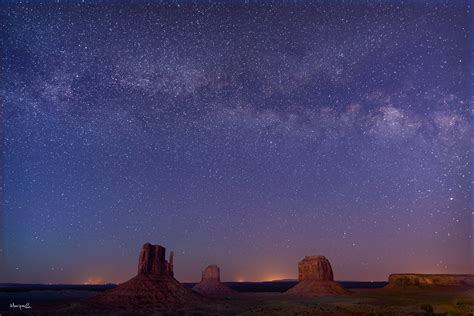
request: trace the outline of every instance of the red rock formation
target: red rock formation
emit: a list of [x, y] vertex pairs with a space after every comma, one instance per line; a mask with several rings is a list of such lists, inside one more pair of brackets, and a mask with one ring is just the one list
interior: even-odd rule
[[173, 269], [173, 258], [174, 254], [171, 250], [169, 262], [165, 260], [165, 255], [166, 249], [159, 245], [152, 245], [148, 243], [143, 245], [140, 254], [138, 268], [138, 274], [148, 274], [165, 275], [174, 276]]
[[193, 287], [193, 290], [199, 293], [210, 296], [218, 296], [234, 294], [235, 292], [220, 282], [220, 268], [216, 265], [208, 265], [202, 273], [202, 277], [200, 282]]
[[138, 268], [138, 274], [149, 274], [166, 275], [170, 275], [170, 272], [168, 270], [168, 263], [165, 259], [165, 255], [166, 249], [159, 245], [152, 245], [148, 243], [143, 245], [140, 254]]
[[216, 265], [210, 265], [206, 267], [202, 273], [202, 280], [200, 281], [215, 281], [220, 282], [220, 270], [218, 266]]
[[172, 250], [170, 253], [169, 260], [166, 266], [167, 270], [167, 274], [171, 276], [172, 277], [174, 277], [173, 264], [174, 257], [174, 253]]
[[299, 277], [299, 281], [308, 280], [330, 281], [334, 281], [333, 272], [330, 264], [328, 260], [323, 256], [306, 256], [303, 260], [298, 263]]
[[323, 256], [306, 256], [298, 265], [299, 279], [299, 283], [285, 293], [301, 296], [312, 296], [333, 295], [346, 294], [350, 292], [341, 287], [338, 283], [334, 282], [333, 272], [329, 261]]
[[165, 261], [165, 255], [166, 249], [159, 245], [152, 245], [148, 243], [143, 246], [139, 256], [138, 273], [136, 276], [126, 282], [119, 285], [115, 288], [98, 295], [87, 300], [88, 304], [102, 309], [110, 309], [115, 310], [119, 309], [132, 310], [167, 309], [188, 306], [193, 306], [205, 302], [205, 299], [193, 291], [182, 286], [173, 276], [173, 253], [171, 252], [169, 261]]
[[388, 289], [418, 289], [438, 287], [474, 287], [474, 275], [464, 275], [442, 274], [391, 274], [389, 277], [389, 284], [385, 287]]

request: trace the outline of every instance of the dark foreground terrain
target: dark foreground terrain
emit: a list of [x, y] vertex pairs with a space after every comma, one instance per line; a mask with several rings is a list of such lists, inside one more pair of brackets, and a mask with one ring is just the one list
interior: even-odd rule
[[[340, 296], [327, 296], [312, 298], [292, 297], [283, 293], [297, 282], [230, 282], [225, 284], [239, 292], [232, 296], [210, 299], [200, 306], [180, 308], [170, 311], [158, 310], [137, 305], [137, 309], [132, 311], [119, 309], [111, 310], [114, 306], [100, 306], [92, 308], [84, 304], [84, 299], [94, 296], [106, 290], [114, 287], [114, 285], [85, 286], [81, 285], [24, 285], [20, 286], [8, 285], [0, 286], [0, 315], [7, 315], [192, 315], [474, 315], [474, 289], [470, 288], [428, 288], [397, 290], [383, 288], [386, 282], [340, 282], [344, 287], [350, 289], [351, 294]], [[30, 309], [10, 308], [11, 303], [18, 305], [29, 303]], [[186, 288], [194, 285], [188, 282]]]

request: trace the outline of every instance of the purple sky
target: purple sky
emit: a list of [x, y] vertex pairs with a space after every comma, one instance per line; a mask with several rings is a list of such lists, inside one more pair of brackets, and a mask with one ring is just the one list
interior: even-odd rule
[[0, 282], [46, 282], [53, 283], [122, 282], [135, 274], [140, 246], [147, 241], [175, 251], [175, 273], [179, 281], [197, 281], [204, 266], [214, 263], [220, 266], [223, 280], [264, 280], [297, 277], [297, 262], [306, 255], [324, 255], [330, 260], [337, 280], [386, 280], [391, 272], [466, 273], [473, 272], [470, 136], [470, 61], [469, 8], [466, 1], [388, 2], [374, 7], [360, 3], [332, 5], [320, 0], [312, 5], [281, 3], [198, 5], [91, 5], [83, 4], [3, 5], [0, 14], [2, 50], [3, 150], [2, 264]]

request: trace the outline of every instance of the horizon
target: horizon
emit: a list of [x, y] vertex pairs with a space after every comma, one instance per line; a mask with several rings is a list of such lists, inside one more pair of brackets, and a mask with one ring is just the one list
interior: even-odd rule
[[[111, 282], [99, 283], [15, 283], [8, 282], [4, 283], [0, 283], [0, 287], [2, 285], [38, 285], [59, 286], [63, 285], [66, 286], [82, 286], [87, 285], [94, 286], [119, 285], [120, 283]], [[280, 282], [298, 282], [297, 278], [293, 279], [286, 279], [264, 280], [221, 280], [222, 283], [257, 283]], [[388, 280], [362, 280], [358, 281], [350, 280], [339, 280], [335, 279], [334, 281], [337, 282], [374, 283], [388, 283]], [[192, 281], [180, 280], [180, 282], [184, 284], [198, 283], [202, 280]]]
[[174, 276], [182, 282], [199, 279], [203, 268], [212, 262], [220, 266], [223, 280], [251, 280], [288, 279], [298, 275], [298, 261], [308, 255], [323, 255], [331, 262], [335, 280], [387, 280], [391, 273], [474, 274], [472, 166], [472, 46], [469, 2], [449, 1], [371, 4], [351, 3], [284, 4], [261, 2], [246, 5], [225, 3], [209, 5], [163, 2], [149, 4], [11, 4], [1, 12], [2, 70], [1, 146], [0, 266], [0, 283], [43, 283], [123, 282], [135, 275], [140, 246], [149, 240], [175, 252]]

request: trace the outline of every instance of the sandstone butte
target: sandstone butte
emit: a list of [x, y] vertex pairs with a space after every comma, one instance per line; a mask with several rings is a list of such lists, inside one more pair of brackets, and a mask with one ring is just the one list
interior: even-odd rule
[[231, 289], [225, 285], [220, 282], [220, 268], [216, 265], [208, 265], [202, 273], [201, 281], [194, 286], [193, 290], [201, 294], [209, 296], [222, 296], [234, 294], [236, 292]]
[[306, 296], [313, 296], [336, 295], [347, 294], [350, 292], [334, 281], [334, 275], [329, 260], [322, 256], [306, 256], [303, 260], [298, 263], [298, 284], [291, 288], [286, 293], [291, 295]]
[[159, 245], [153, 245], [148, 243], [143, 245], [140, 253], [138, 267], [138, 274], [131, 279], [119, 285], [115, 288], [93, 297], [88, 300], [89, 305], [96, 306], [100, 308], [127, 309], [168, 308], [195, 305], [202, 303], [205, 298], [180, 284], [174, 277], [173, 268], [173, 251], [170, 255], [169, 261], [165, 260], [165, 256], [166, 248]]

